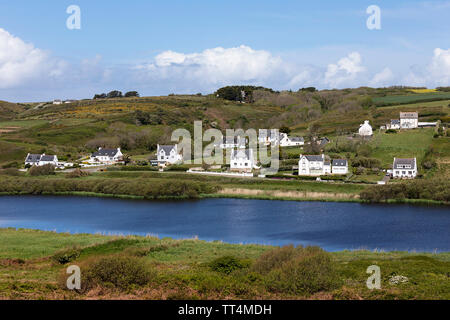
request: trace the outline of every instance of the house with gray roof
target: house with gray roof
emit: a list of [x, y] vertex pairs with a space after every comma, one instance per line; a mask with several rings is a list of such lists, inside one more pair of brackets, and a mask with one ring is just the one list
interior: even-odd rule
[[275, 145], [279, 143], [280, 137], [278, 129], [259, 129], [258, 134], [258, 142], [266, 145], [273, 144]]
[[252, 148], [247, 148], [249, 149], [238, 149], [232, 150], [230, 157], [230, 171], [251, 172], [252, 170], [256, 164]]
[[391, 129], [395, 130], [400, 129], [400, 120], [398, 119], [391, 119], [390, 123], [386, 125], [387, 129]]
[[304, 138], [302, 137], [290, 137], [285, 133], [280, 133], [280, 140], [279, 138], [280, 147], [299, 146], [305, 145], [304, 144]]
[[400, 128], [403, 129], [407, 129], [418, 128], [418, 112], [400, 112]]
[[58, 159], [56, 155], [52, 155], [40, 154], [32, 154], [28, 153], [26, 158], [25, 161], [25, 166], [41, 166], [49, 164], [56, 166], [54, 167], [58, 166]]
[[339, 159], [329, 160], [325, 159], [325, 154], [319, 155], [300, 155], [298, 166], [298, 174], [308, 176], [317, 176], [329, 174], [348, 174], [348, 161], [344, 159]]
[[345, 159], [333, 159], [332, 162], [332, 174], [347, 174], [348, 172], [348, 161]]
[[104, 148], [100, 147], [97, 151], [91, 154], [89, 162], [95, 164], [114, 164], [123, 161], [123, 155], [120, 148]]
[[416, 158], [397, 158], [395, 157], [393, 162], [393, 166], [392, 173], [393, 178], [406, 178], [411, 179], [416, 177], [417, 175], [417, 163]]
[[158, 165], [163, 166], [178, 163], [182, 161], [182, 156], [178, 151], [178, 147], [175, 143], [175, 145], [159, 145], [158, 143], [157, 148], [157, 157]]
[[322, 155], [300, 155], [298, 165], [298, 174], [300, 175], [315, 176], [313, 175], [319, 176], [325, 174], [324, 166], [325, 158], [324, 154], [320, 154]]
[[248, 139], [239, 135], [236, 136], [234, 135], [230, 136], [223, 136], [222, 140], [218, 143], [215, 143], [214, 146], [217, 147], [217, 146], [223, 149], [241, 148], [245, 148], [246, 147], [246, 143]]

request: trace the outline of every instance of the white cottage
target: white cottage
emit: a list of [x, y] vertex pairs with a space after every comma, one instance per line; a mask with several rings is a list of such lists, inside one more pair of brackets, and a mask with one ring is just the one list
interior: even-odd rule
[[237, 136], [233, 136], [227, 137], [229, 136], [224, 136], [222, 140], [219, 144], [214, 144], [215, 147], [219, 147], [222, 149], [243, 148], [245, 148], [247, 139], [244, 137]]
[[157, 156], [158, 164], [160, 165], [173, 164], [178, 163], [182, 161], [182, 155], [178, 153], [177, 145], [159, 145], [158, 143], [157, 148]]
[[312, 175], [310, 176], [318, 175], [316, 176], [323, 175], [325, 172], [324, 166], [325, 162], [325, 159], [324, 154], [320, 155], [300, 155], [299, 161], [298, 164], [298, 174], [301, 175]]
[[397, 130], [400, 129], [400, 120], [398, 119], [391, 119], [390, 123], [388, 124], [387, 124], [386, 128], [389, 129]]
[[392, 174], [393, 174], [393, 178], [415, 178], [417, 174], [417, 165], [416, 158], [394, 158]]
[[253, 153], [253, 149], [249, 148], [250, 149], [241, 149], [233, 150], [230, 157], [230, 169], [233, 171], [238, 171], [251, 172], [252, 170], [255, 166], [255, 161]]
[[112, 148], [112, 149], [100, 147], [96, 152], [92, 153], [89, 160], [90, 163], [111, 164], [113, 164], [119, 162], [123, 160], [123, 155], [120, 148]]
[[280, 142], [280, 147], [299, 146], [305, 145], [304, 144], [304, 138], [302, 137], [290, 137], [285, 133], [280, 133], [279, 144]]
[[50, 164], [54, 166], [58, 166], [58, 159], [56, 155], [52, 155], [40, 154], [32, 154], [28, 153], [26, 158], [25, 161], [25, 165], [34, 166], [41, 166], [45, 165]]
[[275, 145], [279, 143], [280, 135], [279, 137], [278, 129], [259, 129], [258, 134], [258, 142], [264, 144], [268, 145], [271, 144], [275, 144]]
[[343, 159], [335, 159], [331, 161], [325, 159], [324, 154], [320, 155], [301, 155], [298, 164], [298, 175], [317, 176], [329, 174], [348, 174], [348, 164], [347, 160]]
[[369, 120], [365, 120], [364, 123], [365, 124], [361, 124], [359, 129], [358, 134], [363, 137], [369, 137], [373, 135], [373, 132], [372, 127], [369, 123]]
[[400, 112], [400, 128], [403, 129], [407, 129], [418, 128], [418, 112]]
[[348, 163], [346, 159], [333, 159], [332, 162], [332, 174], [347, 174], [348, 172]]

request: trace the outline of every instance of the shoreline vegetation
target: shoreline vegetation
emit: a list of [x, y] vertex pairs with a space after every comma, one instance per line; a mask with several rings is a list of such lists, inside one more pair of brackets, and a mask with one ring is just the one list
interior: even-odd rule
[[444, 179], [417, 180], [413, 181], [392, 183], [384, 186], [346, 183], [339, 183], [270, 179], [252, 179], [221, 177], [200, 177], [182, 173], [137, 172], [133, 171], [107, 171], [76, 178], [71, 178], [70, 174], [60, 173], [49, 176], [13, 176], [6, 174], [0, 174], [0, 195], [64, 195], [119, 198], [126, 199], [169, 200], [180, 200], [210, 198], [229, 198], [298, 201], [322, 201], [376, 203], [397, 203], [443, 205], [450, 205], [450, 182]]
[[[207, 241], [195, 239], [176, 239], [148, 236], [85, 234], [74, 234], [25, 229], [0, 228], [0, 299], [182, 299], [337, 299], [341, 300], [382, 299], [450, 299], [449, 285], [447, 280], [450, 263], [450, 253], [385, 251], [381, 250], [347, 250], [336, 252], [327, 252], [318, 247], [287, 246], [281, 247], [252, 244], [230, 244], [217, 241]], [[66, 267], [76, 264], [81, 268], [82, 290], [72, 291], [66, 288]], [[374, 264], [381, 268], [381, 290], [370, 290], [366, 287], [367, 267]], [[405, 281], [397, 282], [398, 277]]]

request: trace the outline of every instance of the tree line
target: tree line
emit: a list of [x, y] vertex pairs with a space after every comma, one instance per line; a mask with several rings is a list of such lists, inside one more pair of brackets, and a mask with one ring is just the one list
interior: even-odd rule
[[122, 92], [117, 90], [113, 90], [106, 94], [106, 93], [95, 94], [93, 98], [94, 99], [106, 99], [113, 98], [132, 97], [138, 97], [140, 96], [138, 92], [136, 91], [129, 91], [124, 94], [122, 94]]

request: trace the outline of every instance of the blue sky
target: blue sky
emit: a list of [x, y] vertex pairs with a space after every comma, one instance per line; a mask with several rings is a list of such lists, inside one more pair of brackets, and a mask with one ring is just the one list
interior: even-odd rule
[[[12, 1], [0, 0], [0, 100], [27, 101], [91, 97], [95, 93], [118, 89], [124, 91], [135, 89], [146, 95], [177, 93], [211, 92], [223, 85], [244, 83], [269, 86], [278, 89], [294, 89], [310, 85], [322, 88], [356, 87], [364, 85], [383, 86], [400, 84], [432, 87], [449, 84], [450, 72], [450, 1], [244, 1], [224, 0], [156, 1], [133, 0], [125, 1], [83, 0]], [[381, 9], [381, 30], [368, 30], [366, 8], [374, 3]], [[81, 30], [69, 30], [66, 26], [68, 5], [78, 5], [81, 10]]]

